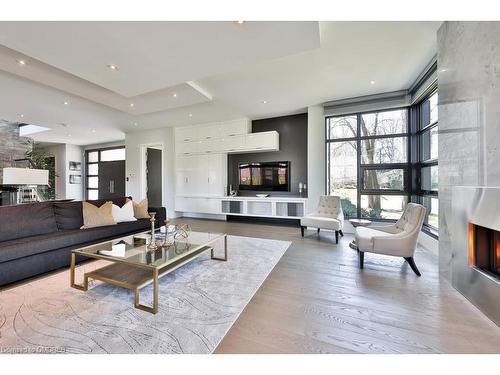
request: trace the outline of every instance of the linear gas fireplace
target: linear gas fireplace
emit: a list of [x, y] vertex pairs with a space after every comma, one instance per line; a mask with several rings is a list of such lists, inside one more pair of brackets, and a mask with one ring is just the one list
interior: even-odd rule
[[494, 321], [498, 326], [500, 323], [500, 188], [494, 187], [454, 187], [452, 191], [452, 219], [450, 227], [450, 236], [452, 240], [452, 285]]
[[500, 231], [469, 223], [469, 258], [470, 266], [475, 267], [483, 271], [496, 277], [500, 277]]

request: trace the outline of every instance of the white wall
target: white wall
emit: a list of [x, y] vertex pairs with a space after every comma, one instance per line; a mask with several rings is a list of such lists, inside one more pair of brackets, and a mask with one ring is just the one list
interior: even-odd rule
[[324, 110], [322, 105], [308, 107], [308, 149], [307, 153], [308, 185], [308, 197], [307, 208], [308, 212], [312, 212], [319, 202], [319, 197], [325, 194], [325, 183], [326, 179], [325, 172], [325, 129]]
[[44, 148], [46, 152], [55, 157], [55, 171], [56, 175], [55, 180], [55, 193], [56, 199], [66, 199], [66, 161], [66, 144], [55, 144]]
[[[65, 167], [66, 173], [65, 182], [66, 186], [65, 193], [65, 199], [83, 200], [83, 196], [84, 164], [84, 152], [83, 147], [69, 144], [66, 144], [65, 151]], [[82, 176], [82, 184], [69, 184], [69, 177], [71, 174], [78, 175]], [[81, 171], [69, 171], [69, 161], [80, 162], [81, 164]]]
[[145, 198], [145, 193], [141, 187], [141, 180], [145, 175], [145, 171], [142, 165], [143, 158], [141, 150], [143, 146], [161, 144], [163, 148], [162, 157], [163, 179], [163, 206], [166, 207], [169, 217], [174, 217], [175, 213], [174, 209], [175, 191], [175, 158], [173, 135], [173, 128], [161, 128], [127, 133], [125, 138], [126, 156], [126, 176], [128, 180], [126, 183], [126, 194], [131, 196], [135, 200], [139, 200]]
[[[83, 200], [83, 186], [84, 165], [83, 148], [79, 146], [67, 144], [55, 144], [44, 148], [47, 152], [55, 157], [56, 181], [55, 187], [56, 193], [56, 199], [66, 199]], [[69, 184], [69, 174], [76, 174], [82, 176], [82, 184]], [[69, 171], [69, 161], [73, 161], [82, 163], [82, 171]]]

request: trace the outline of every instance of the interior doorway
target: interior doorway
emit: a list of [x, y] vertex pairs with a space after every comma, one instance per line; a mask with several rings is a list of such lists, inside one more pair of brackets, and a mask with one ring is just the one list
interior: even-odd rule
[[148, 145], [145, 149], [146, 168], [145, 172], [146, 182], [146, 195], [149, 205], [153, 207], [162, 207], [162, 195], [163, 191], [162, 184], [162, 157], [163, 149], [161, 145]]

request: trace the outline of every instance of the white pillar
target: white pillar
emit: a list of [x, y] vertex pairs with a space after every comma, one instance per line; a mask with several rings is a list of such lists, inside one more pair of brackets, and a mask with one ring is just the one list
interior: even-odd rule
[[325, 127], [324, 110], [322, 105], [308, 107], [308, 141], [307, 156], [308, 180], [307, 187], [308, 193], [307, 212], [312, 212], [319, 202], [319, 197], [325, 194], [326, 178], [325, 174], [326, 170], [325, 135]]

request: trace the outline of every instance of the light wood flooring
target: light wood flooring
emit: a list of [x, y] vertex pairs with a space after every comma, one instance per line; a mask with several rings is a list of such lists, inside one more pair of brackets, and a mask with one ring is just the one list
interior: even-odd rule
[[218, 347], [215, 353], [500, 353], [500, 329], [439, 276], [437, 257], [424, 249], [417, 249], [415, 260], [422, 274], [419, 279], [402, 259], [366, 253], [364, 270], [358, 270], [357, 253], [348, 247], [353, 235], [346, 234], [336, 246], [331, 232], [306, 231], [306, 238], [300, 238], [300, 229], [296, 227], [181, 218], [176, 222], [188, 223], [195, 230], [227, 232], [234, 235], [285, 240], [293, 243], [247, 306]]

